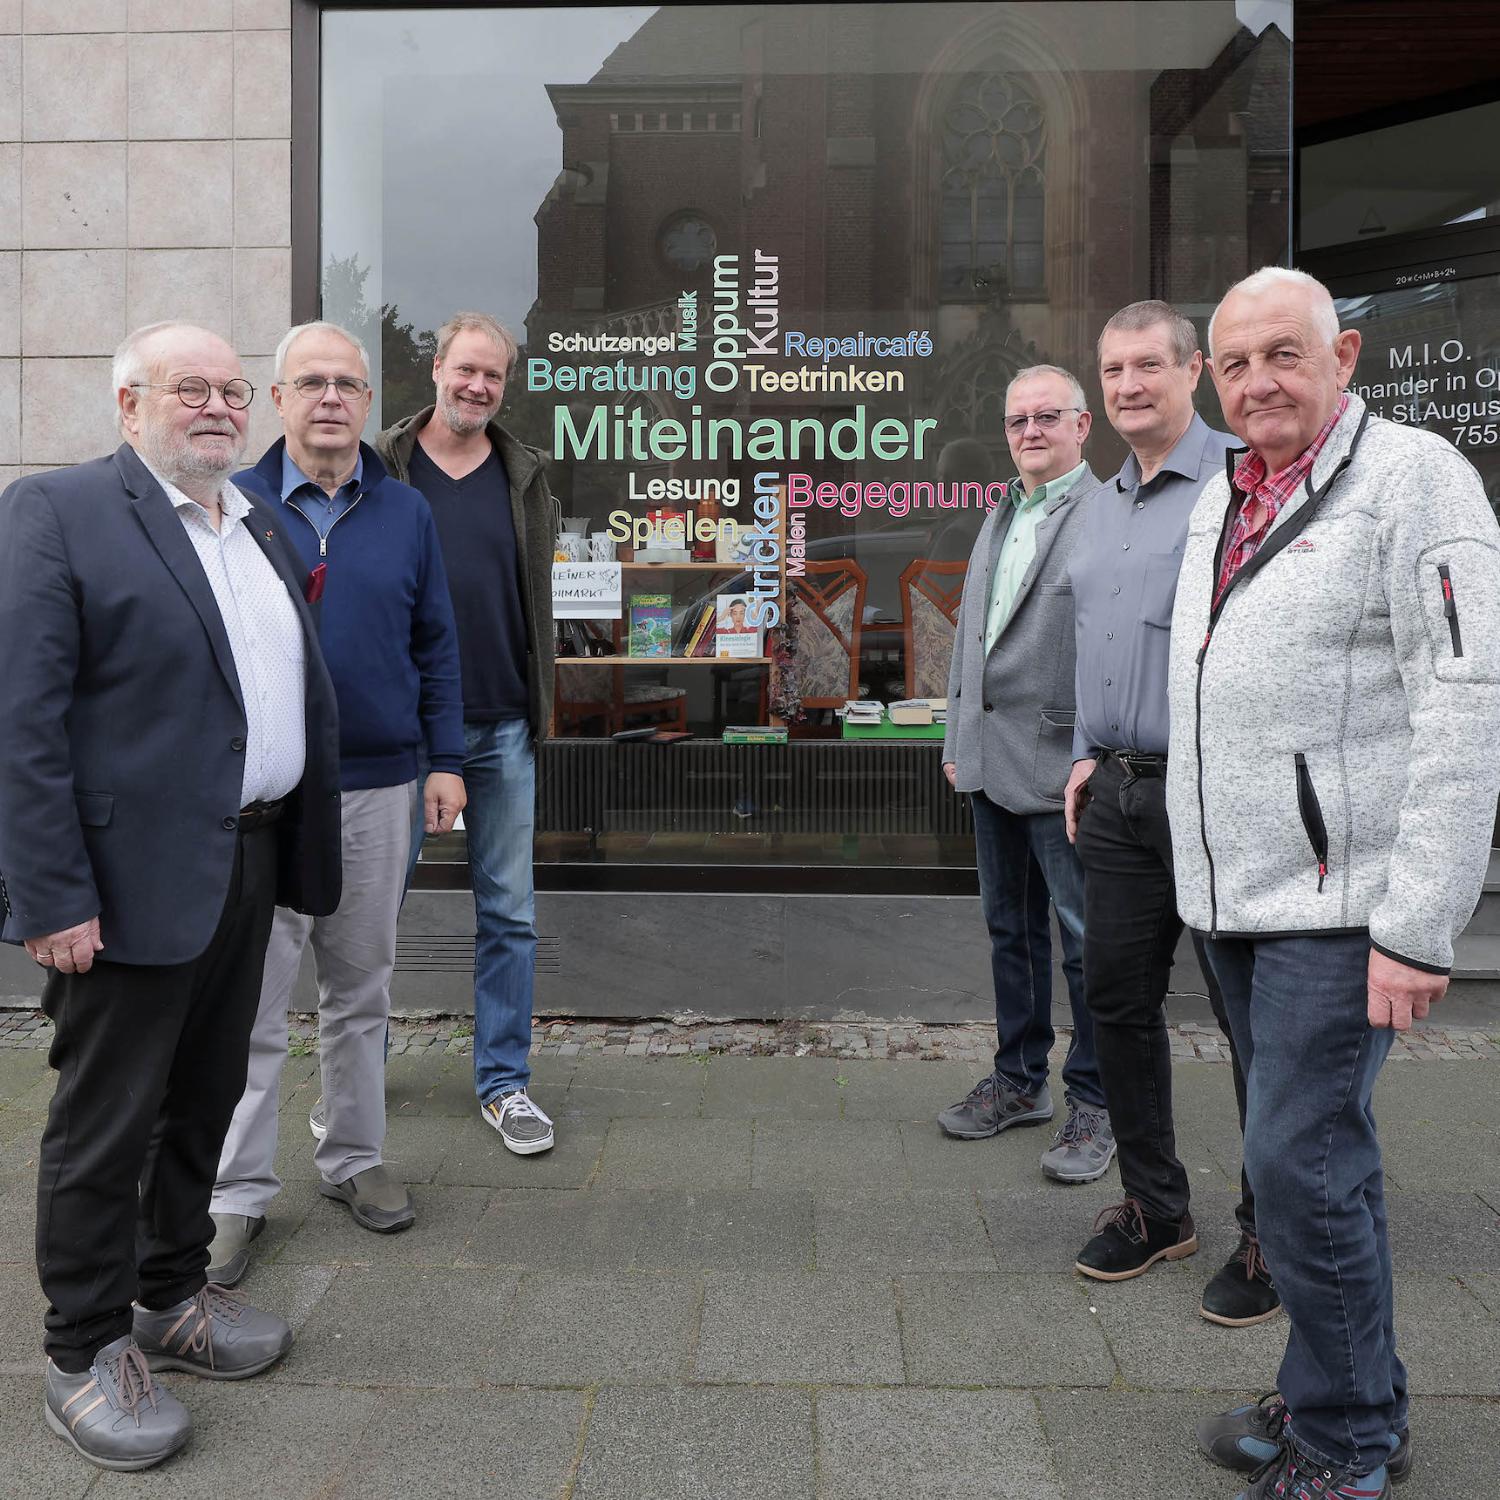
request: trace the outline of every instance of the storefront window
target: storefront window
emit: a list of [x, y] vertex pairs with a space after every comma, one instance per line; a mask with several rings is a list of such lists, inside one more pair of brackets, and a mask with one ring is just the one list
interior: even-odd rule
[[[1286, 254], [1290, 5], [1266, 0], [1121, 3], [327, 9], [322, 24], [322, 244], [324, 315], [360, 328], [377, 357], [378, 418], [389, 423], [429, 402], [434, 329], [457, 307], [479, 307], [506, 320], [523, 344], [501, 420], [546, 454], [567, 556], [612, 554], [622, 569], [617, 617], [560, 620], [554, 737], [543, 758], [539, 857], [560, 862], [845, 865], [929, 870], [972, 863], [965, 811], [940, 777], [941, 729], [883, 724], [877, 743], [856, 737], [836, 712], [846, 702], [942, 698], [964, 570], [980, 524], [1012, 475], [1001, 422], [1007, 380], [1040, 361], [1074, 369], [1097, 404], [1093, 348], [1100, 325], [1124, 302], [1163, 296], [1203, 323], [1230, 281]], [[1087, 456], [1109, 474], [1124, 455], [1101, 415]], [[675, 744], [622, 744], [609, 737], [641, 728], [691, 736]], [[787, 743], [724, 743], [738, 725], [786, 731]]]

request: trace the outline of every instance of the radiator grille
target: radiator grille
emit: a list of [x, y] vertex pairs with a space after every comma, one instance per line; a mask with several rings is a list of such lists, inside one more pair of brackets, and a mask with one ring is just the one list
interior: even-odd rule
[[541, 749], [538, 771], [538, 831], [542, 833], [746, 833], [962, 836], [971, 831], [966, 799], [954, 796], [941, 772], [941, 745], [932, 741], [899, 743], [796, 742], [784, 745], [727, 745], [709, 740], [665, 745], [563, 740], [547, 742]]
[[[395, 971], [402, 973], [452, 974], [474, 972], [475, 936], [470, 934], [451, 934], [397, 935]], [[534, 971], [543, 975], [560, 973], [560, 937], [539, 936]]]

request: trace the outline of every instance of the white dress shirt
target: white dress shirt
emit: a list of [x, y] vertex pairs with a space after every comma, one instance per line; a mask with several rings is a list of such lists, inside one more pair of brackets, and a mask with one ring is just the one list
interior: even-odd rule
[[214, 593], [232, 652], [247, 721], [245, 760], [240, 806], [279, 799], [292, 791], [302, 779], [305, 757], [305, 652], [302, 626], [286, 585], [245, 526], [252, 504], [227, 480], [220, 494], [221, 526], [216, 531], [206, 509], [152, 469], [182, 522]]

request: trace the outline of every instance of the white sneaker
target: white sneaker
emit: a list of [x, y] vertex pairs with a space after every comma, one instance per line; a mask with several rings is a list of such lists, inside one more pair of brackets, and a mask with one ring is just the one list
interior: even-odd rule
[[324, 1099], [320, 1096], [311, 1108], [309, 1115], [309, 1129], [314, 1138], [321, 1142], [327, 1138], [327, 1130], [325, 1104]]
[[524, 1088], [499, 1095], [481, 1106], [481, 1114], [489, 1124], [499, 1132], [507, 1149], [518, 1155], [537, 1154], [554, 1146], [554, 1131], [552, 1121], [529, 1097]]

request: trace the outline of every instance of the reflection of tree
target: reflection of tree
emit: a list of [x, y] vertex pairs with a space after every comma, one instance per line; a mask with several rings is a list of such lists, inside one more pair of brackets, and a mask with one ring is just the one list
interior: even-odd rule
[[[325, 265], [322, 289], [323, 316], [351, 330], [369, 349], [380, 348], [381, 418], [387, 425], [431, 405], [434, 399], [432, 365], [436, 350], [436, 331], [417, 329], [411, 321], [402, 318], [398, 303], [382, 303], [377, 317], [365, 294], [370, 268], [354, 256], [330, 258]], [[520, 440], [551, 451], [554, 395], [528, 393], [525, 384], [524, 346], [508, 384], [500, 419]]]
[[371, 269], [354, 256], [329, 258], [324, 270], [322, 301], [325, 316], [352, 331], [369, 348], [380, 348], [382, 410], [386, 421], [394, 421], [433, 403], [432, 366], [436, 343], [435, 332], [417, 329], [411, 321], [403, 321], [397, 303], [382, 303], [377, 314], [370, 306], [364, 289]]

